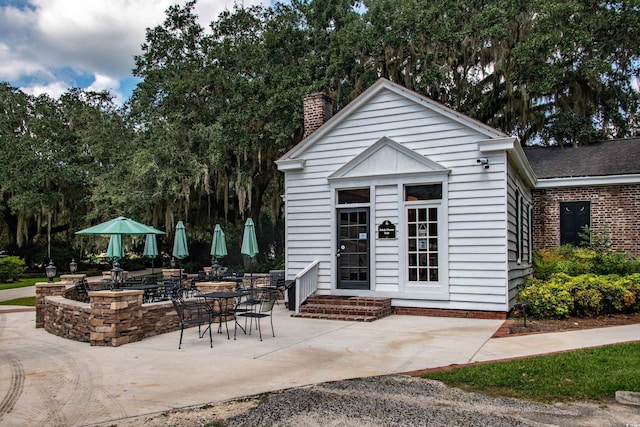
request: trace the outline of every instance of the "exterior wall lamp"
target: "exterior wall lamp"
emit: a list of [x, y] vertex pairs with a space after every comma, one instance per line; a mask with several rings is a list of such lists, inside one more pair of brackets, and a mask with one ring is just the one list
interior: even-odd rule
[[56, 275], [57, 269], [55, 265], [53, 263], [51, 259], [49, 263], [45, 268], [45, 273], [49, 280], [49, 282], [53, 282]]
[[483, 158], [485, 157], [477, 159], [477, 163], [483, 166], [485, 170], [486, 169], [489, 169], [489, 162], [488, 158]]

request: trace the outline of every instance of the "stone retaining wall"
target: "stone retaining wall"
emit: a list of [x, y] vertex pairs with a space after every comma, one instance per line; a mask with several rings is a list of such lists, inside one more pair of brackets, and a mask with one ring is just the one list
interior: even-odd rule
[[180, 328], [180, 321], [175, 309], [171, 301], [165, 301], [161, 302], [157, 302], [142, 305], [143, 331], [145, 338], [181, 329]]
[[82, 342], [89, 342], [90, 334], [90, 327], [89, 318], [91, 311], [89, 304], [67, 299], [62, 296], [47, 296], [44, 308], [44, 319], [43, 326], [46, 331], [55, 335]]
[[[88, 342], [93, 346], [118, 346], [156, 335], [180, 329], [180, 321], [171, 301], [142, 304], [143, 291], [137, 290], [105, 291], [89, 291], [90, 303], [85, 303], [64, 298], [74, 293], [72, 281], [51, 283], [45, 282], [36, 284], [36, 327], [42, 327], [50, 333], [66, 338], [83, 342]], [[201, 293], [219, 291], [233, 291], [236, 286], [235, 282], [202, 282], [195, 285]]]

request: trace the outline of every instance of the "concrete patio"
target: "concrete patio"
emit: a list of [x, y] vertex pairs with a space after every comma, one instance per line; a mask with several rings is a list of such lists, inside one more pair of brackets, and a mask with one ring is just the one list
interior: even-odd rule
[[295, 318], [280, 303], [274, 312], [275, 338], [271, 336], [268, 322], [264, 323], [264, 341], [260, 342], [258, 336], [240, 334], [237, 340], [227, 340], [226, 334], [214, 334], [214, 348], [209, 347], [208, 339], [199, 339], [195, 329], [186, 330], [182, 348], [178, 351], [179, 332], [171, 332], [119, 347], [92, 347], [87, 344], [64, 339], [35, 328], [34, 312], [0, 312], [0, 424], [5, 426], [60, 425], [92, 425], [170, 409], [203, 404], [303, 385], [343, 379], [405, 372], [450, 365], [525, 356], [636, 340], [640, 339], [640, 325], [504, 338], [491, 338], [502, 322], [498, 320], [487, 320], [393, 315], [371, 323], [361, 323]]

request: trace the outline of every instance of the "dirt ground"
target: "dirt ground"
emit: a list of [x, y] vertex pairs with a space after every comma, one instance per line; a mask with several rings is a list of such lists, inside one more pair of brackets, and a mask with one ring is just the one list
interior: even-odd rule
[[523, 334], [586, 329], [633, 324], [640, 324], [640, 313], [630, 313], [626, 314], [616, 314], [609, 316], [606, 315], [593, 318], [582, 318], [574, 317], [567, 319], [559, 320], [549, 319], [541, 320], [526, 318], [526, 327], [523, 316], [516, 314], [509, 319], [513, 322], [509, 325], [508, 332], [509, 335], [516, 334]]

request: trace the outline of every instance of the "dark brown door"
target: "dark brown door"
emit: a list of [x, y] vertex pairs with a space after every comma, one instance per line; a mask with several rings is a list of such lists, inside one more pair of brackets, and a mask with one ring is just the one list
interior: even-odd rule
[[369, 215], [369, 208], [349, 208], [347, 209], [338, 209], [338, 222], [337, 275], [337, 289], [370, 289], [370, 273], [369, 252], [370, 248]]

